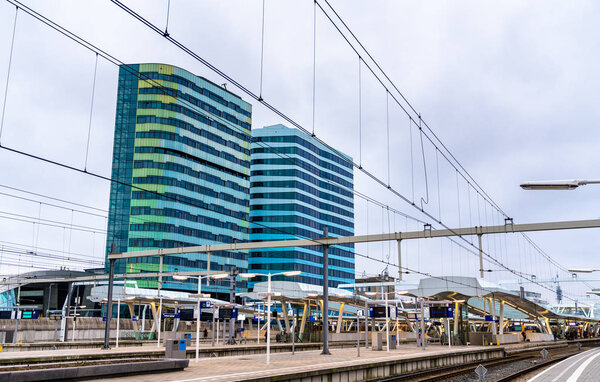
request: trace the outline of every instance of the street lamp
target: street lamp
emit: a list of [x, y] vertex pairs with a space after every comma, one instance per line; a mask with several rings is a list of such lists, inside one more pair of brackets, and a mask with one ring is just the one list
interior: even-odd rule
[[217, 274], [202, 276], [172, 275], [174, 280], [184, 281], [190, 278], [197, 279], [198, 281], [197, 309], [198, 313], [197, 317], [196, 338], [196, 346], [195, 348], [196, 354], [195, 363], [199, 362], [199, 349], [200, 329], [201, 307], [201, 299], [203, 296], [201, 292], [201, 280], [208, 278], [217, 279], [221, 279], [229, 276], [226, 272]]
[[531, 181], [522, 183], [520, 187], [527, 190], [572, 190], [577, 188], [580, 186], [590, 184], [600, 184], [600, 180], [549, 180], [547, 181]]
[[[272, 296], [271, 287], [271, 280], [272, 276], [282, 275], [289, 277], [300, 275], [302, 271], [287, 271], [273, 274], [269, 273], [268, 274], [254, 273], [243, 273], [239, 274], [240, 277], [245, 278], [253, 278], [257, 276], [264, 276], [268, 277], [267, 296], [268, 300], [267, 305], [267, 342], [266, 363], [269, 364], [270, 362], [270, 337], [271, 315], [271, 294]], [[294, 334], [292, 332], [292, 337]], [[283, 308], [286, 309], [286, 307]], [[260, 332], [260, 326], [259, 329]]]
[[598, 271], [600, 271], [600, 269], [569, 269], [568, 272], [575, 273], [590, 273]]

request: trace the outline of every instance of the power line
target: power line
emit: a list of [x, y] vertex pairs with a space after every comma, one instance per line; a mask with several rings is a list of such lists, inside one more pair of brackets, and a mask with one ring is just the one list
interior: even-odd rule
[[[110, 62], [118, 65], [119, 61], [113, 57], [100, 50], [91, 44], [33, 11], [27, 8], [26, 12], [67, 37], [87, 48], [98, 53], [102, 52], [102, 56]], [[255, 95], [219, 70], [204, 60], [199, 56], [169, 36], [164, 36], [170, 41], [190, 55], [195, 58], [251, 96], [253, 98], [258, 99]], [[81, 171], [77, 168], [43, 158], [32, 154], [6, 147], [1, 147], [6, 150], [23, 155], [38, 159], [77, 171]], [[373, 180], [389, 189], [396, 195], [406, 202], [411, 204], [418, 209], [415, 205], [398, 192], [390, 188], [383, 182], [363, 168], [360, 170]], [[308, 133], [307, 131], [284, 114], [269, 104], [264, 101], [259, 101], [269, 109], [292, 124], [303, 132]], [[152, 29], [154, 29], [154, 25], [139, 16], [117, 1], [113, 0], [113, 2], [121, 7]], [[318, 138], [314, 138], [335, 152], [337, 151]], [[83, 173], [110, 180], [100, 175], [82, 171]], [[420, 211], [433, 220], [436, 219], [421, 208]], [[21, 4], [12, 0], [6, 0], [14, 5], [23, 7]], [[147, 192], [148, 190], [132, 185], [127, 185]], [[502, 263], [498, 264], [516, 274]], [[449, 228], [439, 220], [439, 224], [449, 229]], [[163, 198], [166, 198], [161, 194], [157, 194]], [[131, 68], [125, 65], [126, 70]], [[257, 222], [251, 223], [260, 226]], [[487, 252], [486, 257], [491, 257]], [[435, 145], [428, 136], [431, 143]], [[358, 167], [354, 162], [353, 166]], [[274, 229], [272, 226], [267, 228]]]

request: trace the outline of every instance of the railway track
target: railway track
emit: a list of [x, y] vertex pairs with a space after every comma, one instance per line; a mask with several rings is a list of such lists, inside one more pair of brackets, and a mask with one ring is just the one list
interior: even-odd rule
[[397, 382], [395, 381], [418, 382], [449, 381], [455, 378], [462, 377], [469, 374], [475, 375], [474, 370], [480, 364], [486, 367], [488, 370], [514, 364], [518, 362], [537, 359], [541, 361], [530, 366], [514, 371], [507, 370], [500, 378], [486, 378], [485, 381], [504, 382], [511, 381], [518, 377], [550, 364], [557, 362], [580, 352], [574, 348], [562, 348], [550, 349], [547, 360], [541, 360], [540, 353], [540, 349], [533, 350], [513, 355], [509, 355], [505, 358], [494, 360], [474, 362], [457, 366], [453, 366], [427, 370], [388, 378], [379, 381], [386, 382]]

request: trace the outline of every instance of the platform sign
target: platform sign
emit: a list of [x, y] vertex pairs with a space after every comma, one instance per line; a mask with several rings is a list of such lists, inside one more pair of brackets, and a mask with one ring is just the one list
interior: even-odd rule
[[213, 307], [212, 306], [212, 305], [210, 301], [201, 301], [200, 305], [201, 309], [205, 309]]
[[179, 312], [177, 313], [164, 313], [162, 314], [162, 318], [165, 319], [172, 318], [172, 319], [176, 318], [180, 318], [180, 314]]
[[4, 311], [0, 311], [0, 319], [13, 319], [13, 311], [9, 311], [8, 310]]
[[[375, 306], [377, 307], [373, 307], [369, 308], [369, 317], [374, 318], [385, 318], [386, 316], [386, 307], [384, 306]], [[396, 319], [396, 307], [394, 306], [388, 306], [388, 318]]]
[[310, 322], [314, 322], [316, 321], [316, 317], [314, 316], [310, 316], [309, 319]]
[[139, 320], [138, 316], [132, 316], [132, 321], [138, 321]]
[[237, 318], [238, 321], [245, 321], [246, 317], [246, 315], [244, 314], [239, 314]]
[[105, 316], [103, 316], [102, 319], [103, 322], [106, 322], [107, 321], [107, 317]]
[[490, 322], [494, 321], [493, 316], [491, 315], [485, 315], [484, 317], [486, 322]]
[[39, 315], [39, 311], [37, 310], [34, 310], [30, 311], [22, 311], [21, 315], [21, 319], [38, 319]]
[[451, 307], [431, 307], [429, 308], [430, 318], [452, 318], [454, 315], [454, 309]]
[[220, 308], [219, 311], [219, 319], [236, 319], [238, 315], [238, 311], [237, 308]]

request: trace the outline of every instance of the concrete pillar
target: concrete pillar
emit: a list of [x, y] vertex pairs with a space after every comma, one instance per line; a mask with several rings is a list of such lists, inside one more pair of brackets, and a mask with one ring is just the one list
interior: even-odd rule
[[286, 333], [289, 333], [290, 331], [290, 326], [287, 309], [288, 305], [286, 300], [283, 300], [282, 305], [282, 311]]
[[[128, 307], [130, 314], [131, 317], [135, 316], [135, 307], [133, 302], [126, 302], [126, 304]], [[138, 321], [133, 321], [134, 328], [137, 332], [138, 330]]]
[[503, 299], [500, 303], [499, 325], [499, 334], [503, 334], [504, 328], [504, 302]]
[[158, 330], [157, 326], [158, 324], [158, 314], [156, 304], [155, 302], [150, 302], [151, 312], [153, 320], [152, 321], [152, 326], [150, 331], [153, 332]]
[[496, 301], [492, 298], [491, 297], [489, 302], [492, 319], [492, 331], [494, 335], [497, 335], [498, 334], [497, 327], [495, 319], [496, 317], [495, 302]]
[[454, 317], [454, 334], [457, 335], [458, 333], [458, 328], [460, 313], [460, 306], [458, 302], [455, 302]]
[[300, 327], [299, 332], [299, 339], [302, 340], [306, 322], [307, 316], [307, 311], [309, 308], [309, 304], [306, 303], [308, 302], [304, 302], [303, 310], [302, 315]]
[[341, 332], [342, 321], [344, 306], [345, 305], [342, 301], [340, 304], [339, 311], [338, 319], [337, 328], [336, 332], [339, 333]]

